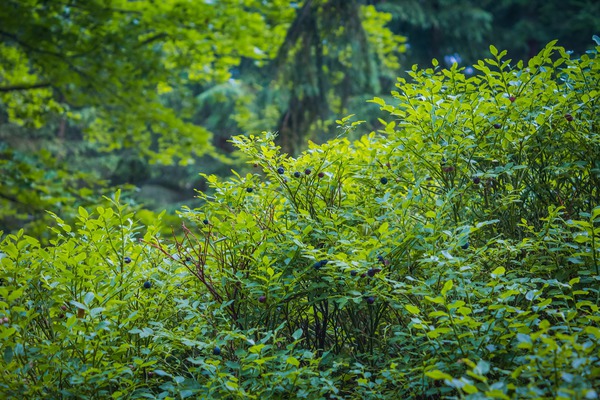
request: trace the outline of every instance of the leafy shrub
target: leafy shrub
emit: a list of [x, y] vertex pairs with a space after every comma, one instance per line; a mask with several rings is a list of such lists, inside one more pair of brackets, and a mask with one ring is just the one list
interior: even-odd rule
[[[447, 70], [413, 68], [410, 83], [400, 79], [394, 105], [374, 99], [391, 116], [382, 129], [351, 143], [343, 135], [322, 145], [313, 144], [297, 159], [281, 154], [272, 134], [233, 138], [233, 142], [255, 166], [255, 172], [225, 181], [206, 175], [214, 195], [201, 194], [205, 206], [180, 212], [184, 223], [172, 238], [163, 236], [158, 223], [142, 232], [133, 215], [115, 197], [111, 206], [89, 211], [80, 208], [79, 222], [72, 228], [57, 217], [56, 240], [47, 248], [22, 233], [8, 236], [2, 244], [0, 314], [7, 319], [0, 329], [3, 358], [0, 391], [10, 396], [29, 397], [300, 398], [596, 398], [600, 380], [599, 273], [600, 201], [600, 147], [597, 110], [600, 67], [595, 51], [575, 61], [552, 43], [526, 65], [513, 67], [491, 46], [492, 57], [475, 66], [482, 73], [469, 79], [455, 66]], [[347, 117], [339, 122], [345, 130], [357, 128]]]

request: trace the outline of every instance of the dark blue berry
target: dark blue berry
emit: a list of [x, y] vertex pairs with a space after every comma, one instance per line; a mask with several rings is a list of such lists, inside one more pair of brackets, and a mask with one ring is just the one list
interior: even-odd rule
[[319, 269], [326, 265], [329, 262], [326, 260], [320, 260], [322, 261], [317, 261], [313, 266], [314, 268], [318, 270]]
[[217, 346], [215, 346], [213, 350], [213, 354], [216, 355], [220, 355], [221, 353], [221, 349]]
[[502, 126], [501, 124], [497, 123], [496, 123], [492, 126], [496, 129], [500, 129]]
[[359, 273], [355, 270], [352, 270], [350, 273], [352, 277], [354, 277]]
[[373, 304], [375, 302], [375, 298], [372, 296], [370, 296], [366, 298], [366, 302], [369, 304]]
[[280, 174], [284, 174], [285, 171], [283, 167], [279, 167], [277, 170], [278, 173]]
[[383, 256], [382, 255], [378, 255], [377, 258], [379, 262], [384, 263], [384, 261], [385, 261]]
[[153, 284], [149, 281], [145, 281], [147, 282], [144, 282], [143, 287], [146, 289], [150, 289], [152, 285]]
[[203, 222], [205, 225], [208, 225], [209, 223], [208, 219], [204, 219]]
[[301, 173], [299, 172], [295, 172], [294, 175], [294, 177], [299, 178], [301, 175]]
[[386, 184], [388, 183], [388, 179], [386, 177], [382, 177], [380, 180], [380, 181], [382, 184]]
[[367, 271], [367, 275], [370, 277], [372, 277], [377, 273], [381, 271], [381, 269], [377, 268], [372, 268]]
[[131, 263], [131, 261], [132, 261], [130, 257], [126, 256], [125, 258], [124, 256], [124, 262], [127, 263]]
[[467, 242], [460, 247], [465, 250], [469, 248], [469, 242]]
[[304, 173], [307, 175], [308, 175], [312, 172], [311, 169], [307, 169], [309, 168], [305, 169]]
[[252, 193], [253, 192], [253, 188], [249, 187], [247, 189], [246, 187], [246, 191], [249, 193]]

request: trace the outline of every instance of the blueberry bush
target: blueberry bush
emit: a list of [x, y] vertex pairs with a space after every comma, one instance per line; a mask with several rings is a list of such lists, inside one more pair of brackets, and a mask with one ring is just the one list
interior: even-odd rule
[[576, 60], [552, 42], [526, 64], [515, 65], [491, 45], [491, 56], [473, 67], [480, 73], [468, 78], [459, 67], [412, 69], [409, 80], [399, 79], [392, 100], [373, 99], [389, 116], [380, 129], [350, 142], [347, 132], [360, 129], [360, 121], [338, 120], [340, 136], [320, 145], [313, 143], [296, 159], [281, 153], [273, 134], [234, 137], [231, 142], [248, 158], [249, 170], [225, 181], [206, 175], [212, 194], [199, 193], [204, 206], [180, 211], [181, 223], [167, 236], [159, 218], [144, 227], [136, 213], [123, 204], [118, 193], [95, 208], [79, 209], [78, 221], [70, 226], [54, 214], [53, 240], [48, 247], [22, 232], [6, 236], [0, 248], [0, 394], [17, 398], [305, 398], [309, 399], [488, 398], [597, 399], [600, 380], [600, 135], [599, 131], [600, 47]]

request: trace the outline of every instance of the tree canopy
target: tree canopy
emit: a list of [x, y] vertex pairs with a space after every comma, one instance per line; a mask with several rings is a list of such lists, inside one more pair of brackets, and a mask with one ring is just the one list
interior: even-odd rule
[[11, 122], [39, 128], [56, 115], [72, 121], [85, 120], [83, 127], [87, 139], [108, 150], [134, 146], [143, 154], [163, 163], [169, 163], [176, 158], [188, 163], [190, 156], [204, 154], [212, 148], [207, 130], [190, 122], [190, 116], [161, 100], [161, 95], [181, 86], [226, 81], [230, 76], [229, 70], [240, 63], [241, 58], [260, 60], [271, 58], [285, 36], [286, 28], [295, 12], [288, 1], [259, 2], [254, 0], [210, 1], [118, 1], [96, 0], [77, 2], [22, 0], [8, 0], [0, 11], [0, 56], [4, 60], [0, 68], [1, 98]]

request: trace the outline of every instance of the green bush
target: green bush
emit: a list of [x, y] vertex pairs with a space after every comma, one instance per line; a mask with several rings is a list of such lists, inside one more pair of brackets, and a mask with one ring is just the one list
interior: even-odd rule
[[111, 206], [79, 211], [79, 222], [71, 227], [56, 216], [56, 239], [47, 248], [20, 232], [3, 240], [0, 282], [1, 352], [0, 394], [22, 398], [374, 398], [596, 398], [600, 380], [600, 273], [600, 144], [598, 108], [600, 64], [595, 51], [575, 61], [552, 43], [526, 65], [514, 66], [491, 46], [492, 57], [475, 66], [481, 73], [467, 79], [459, 68], [412, 70], [410, 83], [399, 79], [393, 105], [374, 99], [390, 116], [381, 129], [350, 143], [343, 135], [360, 124], [340, 119], [341, 136], [321, 145], [312, 144], [296, 159], [281, 154], [272, 134], [233, 138], [233, 143], [247, 155], [256, 172], [224, 181], [206, 175], [214, 195], [199, 194], [205, 206], [180, 212], [183, 223], [171, 238], [163, 236], [159, 221], [145, 229], [115, 195]]

